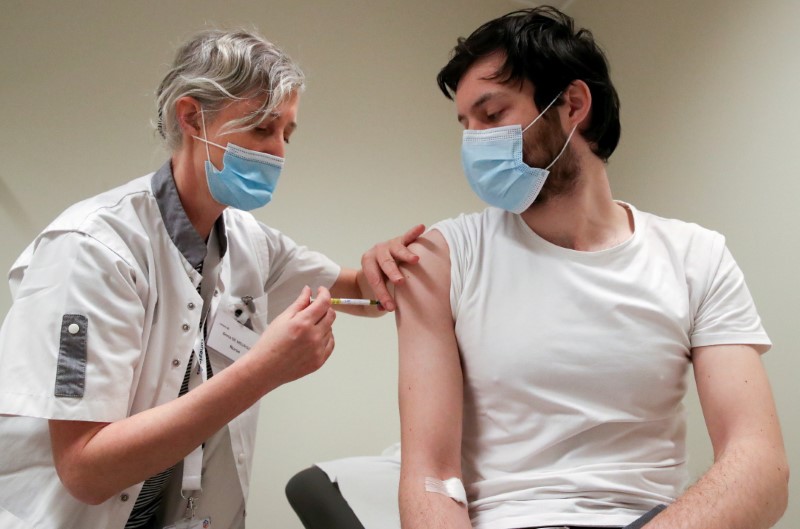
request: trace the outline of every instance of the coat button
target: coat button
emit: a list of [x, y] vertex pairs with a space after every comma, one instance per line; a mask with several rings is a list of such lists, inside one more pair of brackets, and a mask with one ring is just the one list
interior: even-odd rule
[[68, 326], [68, 332], [73, 335], [77, 334], [80, 330], [80, 328], [78, 324], [73, 323]]
[[191, 327], [187, 324], [185, 322], [182, 326], [182, 328], [184, 331], [188, 331], [190, 328]]
[[180, 366], [180, 360], [176, 359], [173, 359], [172, 364], [175, 368], [176, 367]]
[[123, 493], [122, 495], [121, 493], [120, 499], [122, 502], [126, 502], [129, 500], [129, 496], [127, 493]]
[[193, 302], [189, 302], [187, 306], [187, 307], [189, 310], [193, 310], [195, 308], [195, 304]]

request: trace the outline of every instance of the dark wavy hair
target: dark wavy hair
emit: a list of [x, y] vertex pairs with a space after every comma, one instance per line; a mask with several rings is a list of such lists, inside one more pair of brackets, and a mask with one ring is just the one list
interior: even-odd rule
[[608, 61], [589, 30], [582, 28], [576, 31], [573, 19], [551, 6], [542, 6], [535, 8], [515, 11], [483, 24], [467, 38], [460, 37], [448, 63], [437, 75], [437, 82], [444, 95], [453, 100], [458, 83], [470, 67], [479, 59], [496, 52], [505, 53], [506, 60], [494, 78], [503, 83], [522, 83], [526, 78], [535, 86], [534, 102], [538, 109], [543, 108], [574, 80], [581, 80], [588, 85], [592, 98], [590, 124], [581, 134], [591, 145], [592, 151], [606, 162], [618, 144], [621, 130], [619, 118], [619, 98], [610, 78]]

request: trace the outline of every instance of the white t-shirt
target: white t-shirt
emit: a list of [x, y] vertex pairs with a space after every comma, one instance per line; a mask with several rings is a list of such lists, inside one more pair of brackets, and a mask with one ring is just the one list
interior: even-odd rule
[[[157, 172], [72, 206], [47, 227], [17, 260], [10, 274], [13, 303], [0, 331], [0, 472], [0, 527], [52, 529], [101, 527], [111, 529], [124, 527], [142, 485], [134, 485], [100, 505], [91, 507], [74, 499], [61, 484], [53, 465], [47, 419], [113, 422], [178, 398], [180, 386], [199, 336], [202, 299], [197, 289], [202, 277], [196, 268], [203, 259], [206, 245], [193, 230], [177, 197], [169, 162]], [[294, 243], [291, 239], [255, 221], [251, 214], [228, 208], [223, 215], [221, 269], [214, 291], [206, 328], [212, 329], [219, 314], [249, 310], [248, 324], [258, 334], [300, 293], [304, 284], [330, 286], [339, 275], [339, 267], [320, 254]], [[234, 419], [206, 444], [203, 489], [197, 514], [213, 516], [215, 529], [240, 523], [248, 492], [258, 409], [257, 404]], [[208, 347], [213, 373], [218, 373], [233, 361]]]
[[484, 529], [563, 525], [624, 526], [657, 504], [673, 502], [687, 483], [683, 400], [692, 347], [723, 344], [770, 344], [743, 278], [721, 235], [693, 224], [645, 214], [626, 204], [634, 216], [635, 229], [633, 237], [613, 248], [595, 252], [579, 252], [553, 245], [535, 234], [519, 216], [493, 208], [435, 224], [449, 245], [451, 264], [451, 306], [464, 374], [464, 406], [462, 469], [473, 527]]

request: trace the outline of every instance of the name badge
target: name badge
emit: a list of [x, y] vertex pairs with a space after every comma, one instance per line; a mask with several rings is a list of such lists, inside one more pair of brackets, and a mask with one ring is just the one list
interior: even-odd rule
[[211, 348], [228, 358], [235, 361], [248, 351], [256, 343], [259, 338], [258, 334], [237, 321], [233, 316], [225, 311], [219, 311], [216, 316], [215, 321], [208, 336], [207, 345]]

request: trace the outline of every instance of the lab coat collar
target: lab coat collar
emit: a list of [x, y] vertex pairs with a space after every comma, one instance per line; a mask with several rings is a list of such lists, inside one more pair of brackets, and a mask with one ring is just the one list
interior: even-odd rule
[[[207, 245], [191, 223], [182, 205], [174, 179], [170, 159], [152, 176], [151, 184], [165, 227], [172, 241], [192, 267], [197, 270], [203, 263], [206, 255]], [[227, 239], [224, 220], [224, 215], [220, 215], [215, 224], [220, 250], [220, 257], [225, 255], [227, 248]]]

